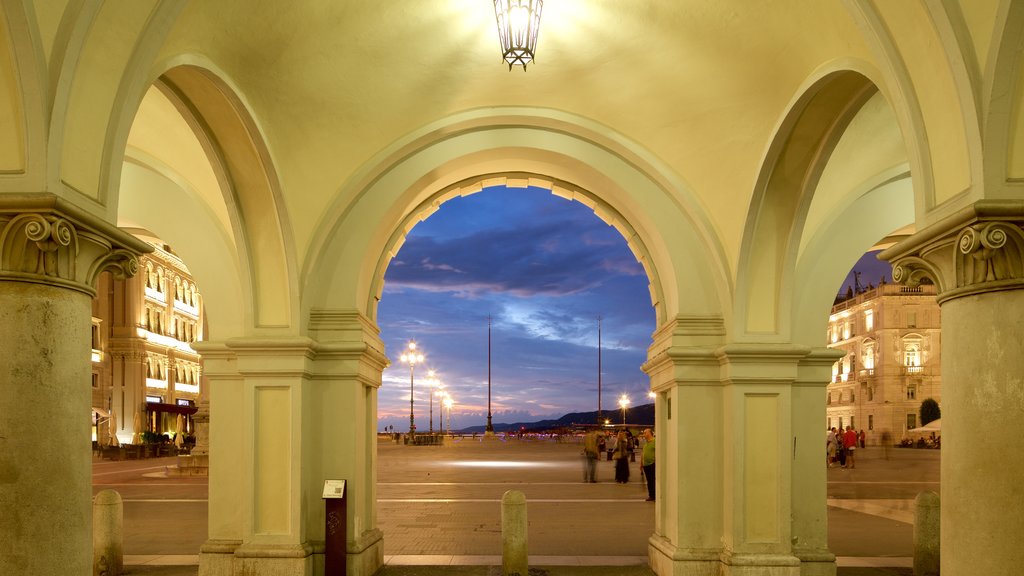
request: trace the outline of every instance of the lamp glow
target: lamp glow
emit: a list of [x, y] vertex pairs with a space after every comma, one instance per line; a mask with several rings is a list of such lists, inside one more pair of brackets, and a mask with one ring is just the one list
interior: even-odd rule
[[522, 65], [525, 71], [527, 65], [533, 61], [535, 57], [543, 0], [494, 0], [494, 6], [503, 59], [509, 64], [509, 70], [516, 65]]

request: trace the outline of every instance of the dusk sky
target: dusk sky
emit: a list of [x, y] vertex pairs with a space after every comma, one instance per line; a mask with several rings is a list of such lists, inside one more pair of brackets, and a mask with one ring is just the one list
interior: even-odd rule
[[[598, 316], [602, 317], [602, 409], [615, 411], [619, 395], [626, 393], [634, 405], [647, 403], [648, 378], [639, 368], [645, 359], [655, 321], [645, 273], [618, 232], [597, 218], [587, 206], [556, 197], [546, 190], [493, 188], [446, 202], [436, 213], [413, 229], [385, 274], [385, 288], [378, 309], [378, 321], [392, 366], [384, 371], [378, 406], [378, 429], [392, 424], [397, 431], [408, 431], [410, 372], [399, 356], [412, 339], [426, 357], [415, 369], [415, 412], [417, 431], [427, 432], [431, 415], [426, 373], [432, 368], [454, 400], [451, 423], [453, 430], [486, 423], [488, 319], [491, 315], [491, 361], [492, 411], [494, 423], [529, 421], [597, 408]], [[854, 267], [863, 271], [862, 284], [875, 283], [888, 266], [875, 261], [872, 252]], [[433, 429], [441, 429], [440, 401], [434, 396]]]

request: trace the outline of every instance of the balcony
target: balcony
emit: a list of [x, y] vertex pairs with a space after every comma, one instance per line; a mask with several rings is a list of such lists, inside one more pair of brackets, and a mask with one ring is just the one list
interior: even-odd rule
[[924, 373], [924, 366], [901, 366], [901, 373], [905, 375], [920, 375]]
[[863, 369], [859, 370], [858, 374], [861, 379], [875, 376], [875, 368], [870, 368], [868, 369]]

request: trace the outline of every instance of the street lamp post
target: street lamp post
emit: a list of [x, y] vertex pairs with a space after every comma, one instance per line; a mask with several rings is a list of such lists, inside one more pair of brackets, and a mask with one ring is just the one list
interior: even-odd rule
[[410, 420], [409, 435], [415, 435], [416, 430], [414, 418], [414, 371], [415, 365], [424, 361], [424, 357], [422, 353], [417, 352], [417, 346], [415, 342], [408, 342], [407, 351], [400, 356], [401, 361], [408, 364], [410, 368]]
[[623, 425], [627, 424], [626, 423], [626, 410], [630, 402], [629, 398], [624, 394], [619, 398], [619, 405], [622, 409], [623, 415]]
[[429, 390], [429, 404], [430, 408], [429, 425], [429, 433], [432, 434], [433, 432], [432, 418], [433, 414], [433, 397], [434, 393], [433, 390], [437, 383], [434, 370], [430, 370], [428, 373], [428, 378], [427, 382]]

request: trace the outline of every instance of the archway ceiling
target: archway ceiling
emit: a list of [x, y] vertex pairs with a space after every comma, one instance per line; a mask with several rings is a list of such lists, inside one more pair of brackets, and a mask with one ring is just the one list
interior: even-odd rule
[[257, 11], [249, 0], [188, 3], [163, 48], [161, 60], [197, 53], [219, 68], [247, 102], [266, 138], [280, 179], [300, 258], [304, 258], [312, 232], [334, 195], [357, 170], [390, 144], [421, 127], [461, 111], [498, 106], [536, 107], [567, 111], [595, 121], [637, 143], [685, 181], [702, 201], [732, 258], [737, 253], [754, 180], [776, 125], [801, 85], [818, 67], [838, 59], [872, 60], [868, 48], [843, 3], [806, 0], [766, 3], [688, 2], [684, 11], [674, 1], [550, 0], [546, 5], [536, 63], [525, 72], [508, 69], [500, 60], [491, 3], [485, 0], [399, 0], [387, 2], [343, 2], [263, 3]]

